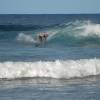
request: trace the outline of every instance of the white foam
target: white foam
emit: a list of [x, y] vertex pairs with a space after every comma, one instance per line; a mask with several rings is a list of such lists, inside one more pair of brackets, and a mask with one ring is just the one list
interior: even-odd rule
[[80, 36], [81, 35], [82, 36], [86, 36], [84, 37], [89, 36], [94, 36], [92, 35], [99, 36], [100, 38], [100, 24], [96, 24], [92, 23], [89, 21], [86, 22], [82, 25], [75, 28], [76, 29], [80, 30], [81, 28], [81, 32], [77, 34]]
[[32, 35], [28, 35], [23, 33], [19, 33], [17, 37], [16, 38], [18, 41], [28, 43], [35, 43], [36, 42], [33, 37]]
[[84, 77], [92, 75], [99, 75], [100, 73], [100, 59], [82, 59], [78, 60], [68, 60], [64, 61], [58, 60], [53, 62], [51, 61], [44, 62], [46, 61], [41, 62], [43, 61], [31, 62], [1, 62], [0, 65], [0, 78], [14, 78], [31, 77], [44, 77], [59, 78], [63, 78], [67, 79], [77, 77]]

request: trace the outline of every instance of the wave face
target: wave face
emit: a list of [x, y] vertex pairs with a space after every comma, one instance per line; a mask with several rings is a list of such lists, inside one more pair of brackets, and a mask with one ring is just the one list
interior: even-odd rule
[[[45, 31], [48, 32], [49, 36], [47, 40], [47, 43], [50, 45], [54, 44], [56, 45], [63, 46], [61, 45], [66, 46], [100, 46], [100, 24], [96, 24], [89, 21], [80, 21], [76, 20], [78, 21], [66, 23], [57, 25], [52, 27], [50, 27], [46, 29], [45, 28], [41, 31]], [[20, 33], [17, 35], [17, 40], [23, 42], [30, 43], [34, 43], [36, 42], [35, 37], [39, 32], [42, 32], [40, 31], [34, 34], [30, 34]]]
[[0, 77], [1, 79], [5, 78], [10, 79], [20, 78], [31, 77], [43, 77], [48, 78], [46, 77], [53, 78], [59, 78], [57, 79], [63, 78], [68, 79], [76, 77], [85, 77], [93, 75], [100, 75], [100, 59], [82, 59], [78, 60], [68, 60], [64, 61], [58, 60], [53, 62], [51, 61], [44, 62], [40, 61], [34, 62], [4, 62], [0, 63]]

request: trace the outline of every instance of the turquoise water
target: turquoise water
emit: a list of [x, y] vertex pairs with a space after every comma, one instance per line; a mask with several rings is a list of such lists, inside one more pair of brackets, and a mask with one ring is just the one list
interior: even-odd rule
[[81, 79], [65, 80], [47, 79], [41, 78], [43, 79], [37, 78], [39, 79], [29, 79], [21, 80], [5, 81], [0, 81], [0, 99], [3, 100], [35, 100], [66, 100], [66, 99], [69, 100], [99, 100], [100, 96], [99, 94], [100, 90], [100, 77], [91, 77], [89, 78]]

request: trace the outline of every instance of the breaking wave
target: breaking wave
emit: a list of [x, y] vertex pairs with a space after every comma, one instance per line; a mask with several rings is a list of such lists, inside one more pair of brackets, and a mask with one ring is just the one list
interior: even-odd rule
[[[59, 25], [55, 27], [50, 28], [42, 30], [43, 31], [44, 31], [48, 32], [49, 36], [47, 40], [48, 44], [58, 44], [60, 47], [63, 43], [63, 45], [68, 46], [88, 46], [86, 45], [91, 46], [91, 45], [94, 46], [92, 45], [96, 46], [100, 46], [100, 24], [95, 24], [89, 21], [76, 21], [74, 22], [67, 23], [60, 25]], [[36, 33], [33, 35], [32, 33], [31, 35], [23, 33], [24, 34], [20, 33], [18, 34], [17, 39], [18, 41], [31, 43], [33, 43], [31, 42], [36, 43], [35, 37], [36, 37], [39, 32], [42, 32], [40, 31]]]
[[47, 40], [47, 44], [49, 45], [70, 46], [92, 46], [90, 45], [95, 46], [100, 46], [100, 24], [96, 23], [92, 23], [91, 21], [85, 21], [77, 20], [77, 21], [65, 23], [57, 25], [48, 26], [44, 26], [43, 25], [41, 30], [40, 28], [41, 26], [37, 26], [37, 31], [31, 31], [31, 33], [27, 31], [28, 32], [23, 31], [25, 32], [20, 32], [16, 31], [14, 34], [14, 32], [10, 32], [0, 33], [0, 39], [3, 40], [12, 40], [10, 41], [15, 40], [20, 42], [29, 43], [33, 43], [33, 44], [37, 42], [36, 38], [38, 33], [43, 32], [48, 32], [49, 36]]
[[63, 61], [59, 60], [53, 61], [45, 61], [29, 62], [1, 62], [0, 65], [0, 78], [3, 79], [5, 78], [10, 79], [22, 78], [29, 77], [33, 78], [36, 77], [43, 77], [48, 78], [46, 77], [52, 78], [56, 78], [60, 79], [63, 78], [68, 79], [77, 77], [80, 78], [89, 76], [94, 75], [100, 75], [100, 59], [81, 59], [79, 60], [69, 60]]

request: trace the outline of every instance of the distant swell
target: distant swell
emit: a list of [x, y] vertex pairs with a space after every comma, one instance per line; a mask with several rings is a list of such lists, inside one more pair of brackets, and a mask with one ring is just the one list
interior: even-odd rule
[[0, 31], [27, 31], [32, 30], [39, 29], [43, 28], [43, 26], [37, 25], [0, 25]]
[[59, 78], [57, 79], [63, 78], [68, 79], [78, 77], [85, 77], [93, 75], [100, 75], [100, 59], [81, 59], [79, 60], [68, 60], [64, 61], [58, 60], [54, 61], [50, 61], [44, 62], [46, 61], [41, 62], [43, 61], [33, 62], [1, 62], [0, 65], [0, 78], [3, 79], [3, 78], [12, 79], [27, 77], [33, 77], [31, 78], [38, 77], [44, 77]]
[[0, 25], [0, 31], [27, 31], [39, 29], [48, 28], [59, 26], [59, 24], [49, 25], [19, 25], [10, 24], [6, 25]]

